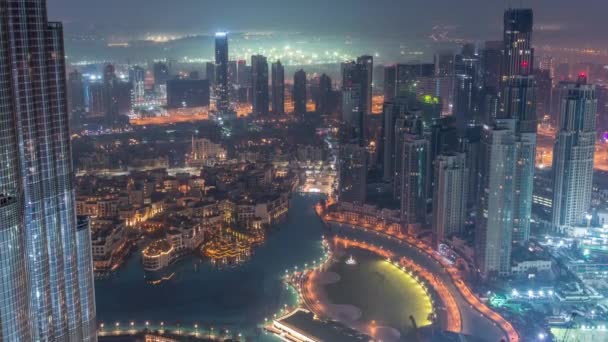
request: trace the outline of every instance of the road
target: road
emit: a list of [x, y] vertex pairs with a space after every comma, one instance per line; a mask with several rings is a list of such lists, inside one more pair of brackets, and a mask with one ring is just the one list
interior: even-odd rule
[[[399, 256], [407, 258], [434, 274], [446, 287], [452, 294], [460, 310], [462, 321], [462, 333], [480, 338], [487, 341], [497, 341], [507, 338], [505, 330], [509, 332], [508, 341], [513, 342], [519, 341], [519, 337], [510, 324], [480, 301], [467, 287], [455, 270], [450, 272], [437, 260], [430, 256], [435, 252], [428, 246], [412, 238], [409, 242], [405, 236], [399, 238], [380, 232], [348, 224], [336, 224], [337, 231], [335, 233], [348, 238], [366, 241], [398, 253]], [[499, 322], [504, 327], [505, 331], [498, 327], [495, 322]]]

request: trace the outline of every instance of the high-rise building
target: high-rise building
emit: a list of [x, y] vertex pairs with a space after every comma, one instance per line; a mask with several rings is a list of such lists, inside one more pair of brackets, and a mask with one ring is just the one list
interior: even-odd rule
[[362, 96], [364, 100], [365, 105], [364, 109], [366, 114], [372, 114], [372, 96], [373, 74], [373, 56], [364, 55], [357, 58], [357, 64], [360, 65], [366, 75], [365, 78], [365, 85], [364, 83], [361, 89], [362, 91]]
[[342, 64], [342, 91], [356, 91], [359, 95], [359, 99], [358, 108], [365, 114], [371, 112], [371, 85], [372, 79], [370, 78], [372, 75], [373, 62], [369, 58], [369, 56], [360, 56], [357, 60]]
[[[404, 141], [407, 136], [414, 136], [422, 139], [423, 129], [422, 121], [420, 117], [420, 112], [407, 110], [407, 115], [401, 115], [395, 120], [394, 133], [394, 157], [392, 184], [393, 192], [392, 190], [393, 199], [400, 200], [403, 193], [402, 188], [404, 179], [403, 172], [403, 167]], [[401, 97], [399, 101], [406, 101], [409, 99]]]
[[208, 79], [211, 85], [215, 85], [215, 63], [213, 62], [206, 62], [205, 67], [205, 75], [206, 79]]
[[251, 57], [252, 71], [252, 93], [253, 113], [257, 115], [267, 116], [269, 109], [269, 101], [268, 66], [267, 57], [260, 55], [254, 55]]
[[192, 79], [175, 79], [167, 81], [167, 106], [169, 109], [184, 108], [207, 107], [210, 105], [210, 88], [208, 80]]
[[514, 76], [508, 80], [503, 88], [503, 104], [507, 118], [515, 120], [517, 166], [514, 180], [515, 198], [513, 210], [513, 241], [521, 243], [529, 239], [531, 215], [534, 177], [536, 150], [536, 132], [537, 128], [536, 113], [535, 84], [533, 76]]
[[482, 54], [483, 74], [483, 80], [484, 86], [492, 89], [497, 92], [500, 86], [502, 62], [503, 53], [502, 55], [503, 41], [486, 41]]
[[585, 75], [580, 75], [578, 82], [561, 83], [559, 86], [560, 90], [560, 107], [557, 136], [555, 143], [553, 157], [553, 208], [552, 221], [554, 228], [563, 232], [568, 228], [582, 223], [590, 208], [592, 188], [594, 155], [596, 131], [597, 96], [595, 86], [587, 84]]
[[228, 49], [228, 34], [225, 32], [217, 32], [215, 35], [215, 80], [214, 78], [215, 86], [216, 109], [220, 112], [225, 112], [229, 110], [229, 97], [228, 74], [228, 64], [229, 60]]
[[479, 59], [476, 54], [464, 53], [466, 49], [463, 49], [463, 53], [456, 56], [454, 68], [455, 72], [453, 99], [453, 113], [457, 118], [458, 128], [463, 133], [467, 124], [476, 120], [477, 106], [478, 77], [479, 67]]
[[164, 85], [166, 82], [170, 77], [169, 66], [168, 68], [167, 64], [160, 62], [156, 62], [158, 63], [154, 63], [153, 68], [154, 81], [156, 86]]
[[132, 103], [142, 103], [145, 99], [145, 70], [138, 66], [133, 66], [129, 71], [129, 80], [131, 84], [132, 92]]
[[301, 69], [296, 71], [294, 75], [293, 98], [294, 106], [294, 110], [295, 114], [306, 114], [307, 92], [307, 84], [306, 73]]
[[233, 60], [228, 62], [228, 69], [227, 67], [228, 72], [227, 76], [228, 80], [228, 85], [229, 89], [233, 89], [233, 87], [237, 84], [238, 80], [238, 72], [237, 61]]
[[[3, 124], [0, 128], [0, 230], [0, 280], [0, 339], [4, 341], [96, 341], [91, 273], [81, 273], [79, 265], [80, 250], [91, 249], [90, 245], [79, 245], [71, 154], [67, 107], [63, 31], [61, 23], [47, 23], [46, 1], [0, 1], [0, 20], [2, 27], [0, 46], [0, 119]], [[92, 259], [80, 259], [90, 271]]]
[[466, 156], [466, 161], [469, 172], [467, 208], [472, 209], [478, 208], [479, 198], [483, 167], [483, 159], [481, 158], [483, 154], [481, 140], [484, 125], [477, 124], [479, 125], [471, 125], [466, 128], [465, 135], [462, 137], [459, 150], [464, 152]]
[[131, 83], [120, 80], [116, 75], [114, 66], [109, 64], [104, 67], [103, 80], [103, 90], [104, 94], [103, 99], [105, 102], [103, 108], [105, 111], [105, 119], [107, 124], [111, 126], [119, 125], [122, 121], [121, 117], [129, 114], [131, 110], [132, 100], [132, 92]]
[[408, 106], [407, 99], [401, 98], [396, 98], [391, 101], [385, 101], [383, 107], [383, 115], [382, 142], [381, 151], [382, 149], [383, 171], [383, 179], [386, 181], [391, 182], [395, 176], [396, 141], [397, 127], [397, 120], [407, 115], [408, 111]]
[[504, 14], [503, 48], [502, 65], [502, 81], [506, 81], [508, 78], [519, 75], [528, 75], [532, 74], [534, 63], [534, 51], [531, 44], [533, 25], [533, 13], [531, 9], [507, 9]]
[[278, 61], [272, 64], [272, 110], [275, 115], [281, 115], [285, 114], [285, 87], [284, 72], [284, 68], [280, 61]]
[[515, 119], [505, 119], [496, 121], [495, 126], [485, 126], [482, 135], [482, 162], [481, 179], [475, 238], [475, 253], [476, 265], [483, 277], [494, 276], [504, 276], [510, 274], [515, 192], [515, 184], [517, 156], [517, 147], [515, 127]]
[[342, 118], [341, 122], [342, 126], [341, 130], [342, 140], [351, 142], [355, 139], [360, 146], [365, 146], [366, 136], [366, 116], [360, 106], [360, 89], [358, 85], [356, 85], [342, 90]]
[[319, 78], [319, 85], [315, 100], [317, 112], [323, 115], [328, 115], [332, 113], [334, 107], [334, 93], [332, 85], [332, 81], [330, 77], [326, 74], [322, 74]]
[[85, 106], [85, 86], [83, 76], [78, 70], [74, 70], [68, 74], [68, 107], [70, 112], [80, 111], [84, 110]]
[[338, 190], [338, 200], [346, 202], [365, 203], [367, 182], [367, 150], [363, 147], [356, 144], [345, 143], [340, 146], [338, 168], [339, 179]]
[[396, 95], [396, 69], [397, 71], [396, 65], [384, 66], [384, 84], [383, 89], [384, 97], [384, 101], [390, 101], [394, 99]]
[[509, 208], [513, 212], [512, 219], [512, 230], [511, 235], [514, 242], [522, 243], [528, 240], [530, 228], [536, 148], [536, 86], [533, 74], [533, 50], [531, 46], [533, 19], [532, 9], [508, 9], [504, 15], [504, 31], [502, 64], [499, 97], [498, 120], [505, 119], [514, 120], [516, 148], [516, 170], [513, 181], [513, 207]]
[[536, 118], [541, 119], [546, 115], [550, 116], [551, 112], [552, 94], [553, 94], [552, 79], [550, 75], [550, 71], [542, 69], [536, 69], [534, 72], [534, 78], [536, 82], [536, 87], [537, 91], [536, 96], [537, 100], [536, 113]]
[[427, 204], [430, 185], [430, 174], [431, 170], [430, 151], [429, 141], [418, 135], [408, 133], [404, 133], [401, 140], [403, 145], [401, 153], [398, 157], [402, 159], [400, 176], [401, 178], [401, 221], [403, 227], [413, 224], [425, 225], [427, 222]]
[[442, 101], [442, 112], [447, 115], [452, 114], [453, 111], [455, 83], [455, 69], [456, 55], [451, 52], [442, 52], [434, 56], [435, 70], [435, 74], [438, 92], [436, 95], [440, 96]]
[[436, 241], [440, 243], [451, 235], [462, 231], [466, 219], [469, 173], [466, 163], [466, 157], [464, 153], [454, 153], [452, 154], [440, 154], [434, 161], [433, 210], [432, 228]]
[[87, 118], [105, 118], [107, 110], [106, 108], [107, 104], [106, 98], [107, 94], [103, 83], [97, 82], [87, 84], [89, 85], [86, 88], [87, 107]]

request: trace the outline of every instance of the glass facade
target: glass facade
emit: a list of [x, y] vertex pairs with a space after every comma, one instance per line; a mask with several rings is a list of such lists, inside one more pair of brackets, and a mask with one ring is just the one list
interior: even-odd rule
[[93, 275], [80, 273], [77, 261], [77, 246], [74, 186], [67, 106], [62, 24], [47, 22], [46, 2], [42, 0], [0, 0], [0, 108], [0, 156], [2, 163], [0, 174], [0, 195], [11, 204], [1, 206], [1, 220], [7, 221], [0, 226], [1, 265], [0, 277], [5, 282], [0, 289], [3, 298], [0, 302], [0, 325], [2, 329], [1, 341], [86, 341], [96, 340], [94, 329], [84, 329], [81, 303], [88, 292], [82, 293], [80, 285], [82, 276], [88, 278]]

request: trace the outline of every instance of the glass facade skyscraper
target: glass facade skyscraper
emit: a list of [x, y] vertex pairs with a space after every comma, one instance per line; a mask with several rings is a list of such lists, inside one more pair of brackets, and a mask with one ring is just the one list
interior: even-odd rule
[[229, 99], [228, 76], [228, 34], [225, 32], [217, 32], [215, 35], [215, 79], [214, 77], [215, 84], [216, 106], [218, 111], [223, 112], [227, 111], [229, 108]]
[[272, 110], [275, 115], [283, 115], [285, 112], [285, 93], [284, 95], [285, 87], [284, 72], [284, 68], [280, 61], [278, 61], [272, 64]]
[[565, 82], [560, 84], [560, 107], [557, 137], [554, 147], [553, 160], [553, 214], [552, 219], [554, 228], [563, 232], [570, 227], [581, 225], [590, 208], [593, 183], [593, 173], [596, 132], [597, 94], [595, 86], [586, 84], [585, 76], [581, 75], [578, 82]]
[[[46, 2], [42, 0], [0, 0], [0, 143], [0, 239], [0, 341], [96, 341], [95, 329], [85, 328], [82, 312], [88, 312], [87, 325], [95, 326], [94, 305], [90, 293], [83, 293], [79, 285], [84, 276], [88, 278], [93, 275], [80, 273], [78, 265], [77, 222], [75, 213], [74, 176], [72, 171], [70, 138], [68, 122], [62, 24], [47, 22]], [[88, 296], [89, 300], [83, 300], [82, 295]]]

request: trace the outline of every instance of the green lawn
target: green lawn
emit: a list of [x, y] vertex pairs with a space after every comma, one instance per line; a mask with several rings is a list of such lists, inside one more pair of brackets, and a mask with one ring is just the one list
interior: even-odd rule
[[339, 274], [341, 278], [339, 282], [325, 286], [329, 300], [335, 304], [351, 304], [362, 310], [362, 320], [369, 322], [375, 320], [378, 325], [386, 325], [404, 332], [410, 329], [412, 325], [409, 316], [413, 315], [419, 327], [431, 324], [428, 317], [432, 310], [430, 299], [426, 295], [424, 291], [416, 281], [406, 273], [382, 259], [366, 251], [354, 249], [348, 249], [346, 256], [353, 254], [358, 264], [354, 266], [343, 263], [346, 258], [331, 266], [330, 270]]
[[582, 330], [578, 328], [573, 328], [568, 332], [563, 328], [551, 328], [551, 332], [555, 335], [557, 341], [564, 341], [565, 334], [567, 337], [565, 341], [570, 342], [600, 341], [608, 341], [608, 331], [590, 330]]

